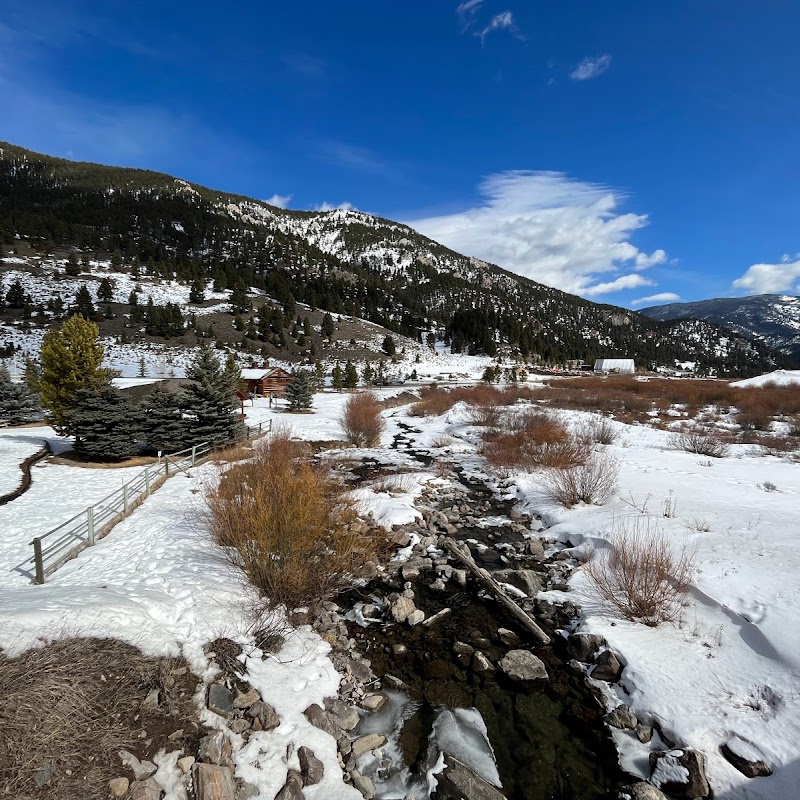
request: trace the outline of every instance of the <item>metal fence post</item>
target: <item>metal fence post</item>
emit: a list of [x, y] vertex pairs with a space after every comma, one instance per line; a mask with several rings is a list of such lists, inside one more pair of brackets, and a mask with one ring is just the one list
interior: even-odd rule
[[150, 481], [149, 468], [145, 468], [144, 472], [145, 486], [145, 491], [148, 496], [150, 492]]
[[35, 583], [41, 585], [45, 583], [44, 572], [41, 539], [36, 537], [33, 541], [35, 566]]
[[192, 446], [191, 457], [191, 466], [194, 467], [196, 462], [196, 455], [197, 445], [193, 445], [195, 446]]
[[126, 514], [129, 506], [129, 488], [127, 483], [123, 485], [123, 510]]
[[169, 461], [165, 456], [164, 463], [164, 468], [165, 476], [169, 478]]
[[88, 542], [89, 546], [93, 546], [95, 543], [94, 518], [93, 511], [93, 507], [89, 507], [87, 510], [87, 526]]

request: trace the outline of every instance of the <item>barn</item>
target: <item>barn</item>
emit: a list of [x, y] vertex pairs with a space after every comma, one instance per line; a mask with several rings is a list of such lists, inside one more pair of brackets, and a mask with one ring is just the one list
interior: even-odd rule
[[246, 368], [241, 370], [242, 378], [247, 387], [248, 394], [264, 396], [271, 394], [284, 393], [292, 378], [292, 374], [280, 367], [263, 367], [261, 368]]
[[600, 373], [629, 374], [634, 374], [636, 371], [634, 359], [628, 358], [608, 358], [604, 359], [596, 359], [594, 365], [594, 373]]

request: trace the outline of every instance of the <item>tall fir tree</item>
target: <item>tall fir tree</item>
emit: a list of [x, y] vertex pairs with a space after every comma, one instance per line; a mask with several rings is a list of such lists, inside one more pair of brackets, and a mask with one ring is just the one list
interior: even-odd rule
[[26, 423], [36, 418], [39, 410], [38, 398], [30, 391], [25, 383], [13, 383], [8, 370], [4, 364], [0, 364], [0, 421], [10, 425], [17, 425]]
[[343, 388], [344, 382], [344, 372], [340, 364], [337, 361], [332, 371], [332, 388], [337, 391], [339, 391]]
[[313, 405], [313, 396], [310, 379], [308, 373], [304, 370], [296, 370], [293, 375], [292, 379], [288, 385], [286, 391], [290, 411], [301, 411], [311, 409]]
[[167, 453], [174, 453], [199, 442], [193, 440], [191, 424], [184, 414], [184, 410], [188, 404], [188, 398], [181, 392], [171, 392], [157, 387], [153, 392], [145, 397], [141, 403], [143, 412], [142, 436], [152, 450]]
[[72, 405], [66, 413], [67, 425], [75, 440], [74, 450], [86, 459], [105, 461], [118, 461], [133, 455], [138, 451], [138, 441], [141, 434], [141, 415], [138, 407], [114, 387], [107, 385], [98, 390], [84, 389], [77, 392]]
[[329, 339], [333, 337], [335, 330], [333, 319], [330, 313], [326, 312], [323, 317], [321, 325], [321, 333], [324, 337]]
[[113, 301], [114, 288], [111, 282], [107, 277], [103, 277], [98, 287], [98, 300], [105, 302], [109, 302]]
[[96, 314], [96, 309], [90, 292], [85, 284], [83, 283], [75, 295], [75, 302], [73, 308], [73, 313], [79, 314], [87, 319], [91, 319]]
[[205, 291], [206, 287], [204, 279], [198, 277], [191, 284], [189, 296], [189, 303], [194, 304], [201, 304], [205, 299]]
[[45, 334], [42, 344], [40, 358], [42, 372], [39, 381], [42, 406], [47, 410], [54, 427], [61, 432], [69, 433], [65, 414], [74, 404], [77, 393], [84, 389], [95, 391], [110, 384], [110, 373], [101, 367], [105, 350], [98, 340], [98, 326], [79, 315], [74, 315], [67, 320], [60, 330], [50, 330]]
[[209, 347], [202, 347], [187, 367], [187, 377], [193, 382], [185, 388], [188, 412], [192, 415], [191, 427], [193, 444], [199, 444], [204, 442], [221, 443], [232, 441], [240, 435], [242, 426], [238, 414], [238, 402], [235, 395], [242, 376], [238, 368], [234, 370], [227, 365], [223, 367], [217, 357]]
[[358, 373], [356, 367], [352, 362], [348, 360], [345, 367], [344, 376], [344, 386], [349, 389], [357, 388], [359, 381]]
[[70, 252], [65, 265], [65, 274], [72, 277], [78, 277], [81, 273], [81, 267], [77, 256], [75, 252]]

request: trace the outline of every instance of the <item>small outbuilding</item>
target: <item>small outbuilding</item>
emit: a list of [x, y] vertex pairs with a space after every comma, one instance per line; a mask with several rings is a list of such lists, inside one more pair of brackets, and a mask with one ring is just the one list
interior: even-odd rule
[[627, 374], [635, 374], [636, 370], [634, 360], [630, 358], [608, 358], [604, 359], [596, 359], [594, 365], [594, 373], [600, 373]]

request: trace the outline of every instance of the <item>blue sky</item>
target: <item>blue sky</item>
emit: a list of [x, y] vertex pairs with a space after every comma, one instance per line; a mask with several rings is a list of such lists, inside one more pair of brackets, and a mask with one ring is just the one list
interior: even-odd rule
[[791, 0], [674, 0], [668, 4], [633, 0], [490, 0], [379, 2], [220, 3], [0, 0], [0, 139], [64, 157], [157, 169], [209, 186], [305, 209], [345, 205], [410, 223], [456, 249], [598, 301], [635, 306], [676, 296], [686, 300], [769, 291], [800, 292], [800, 147], [800, 4]]

